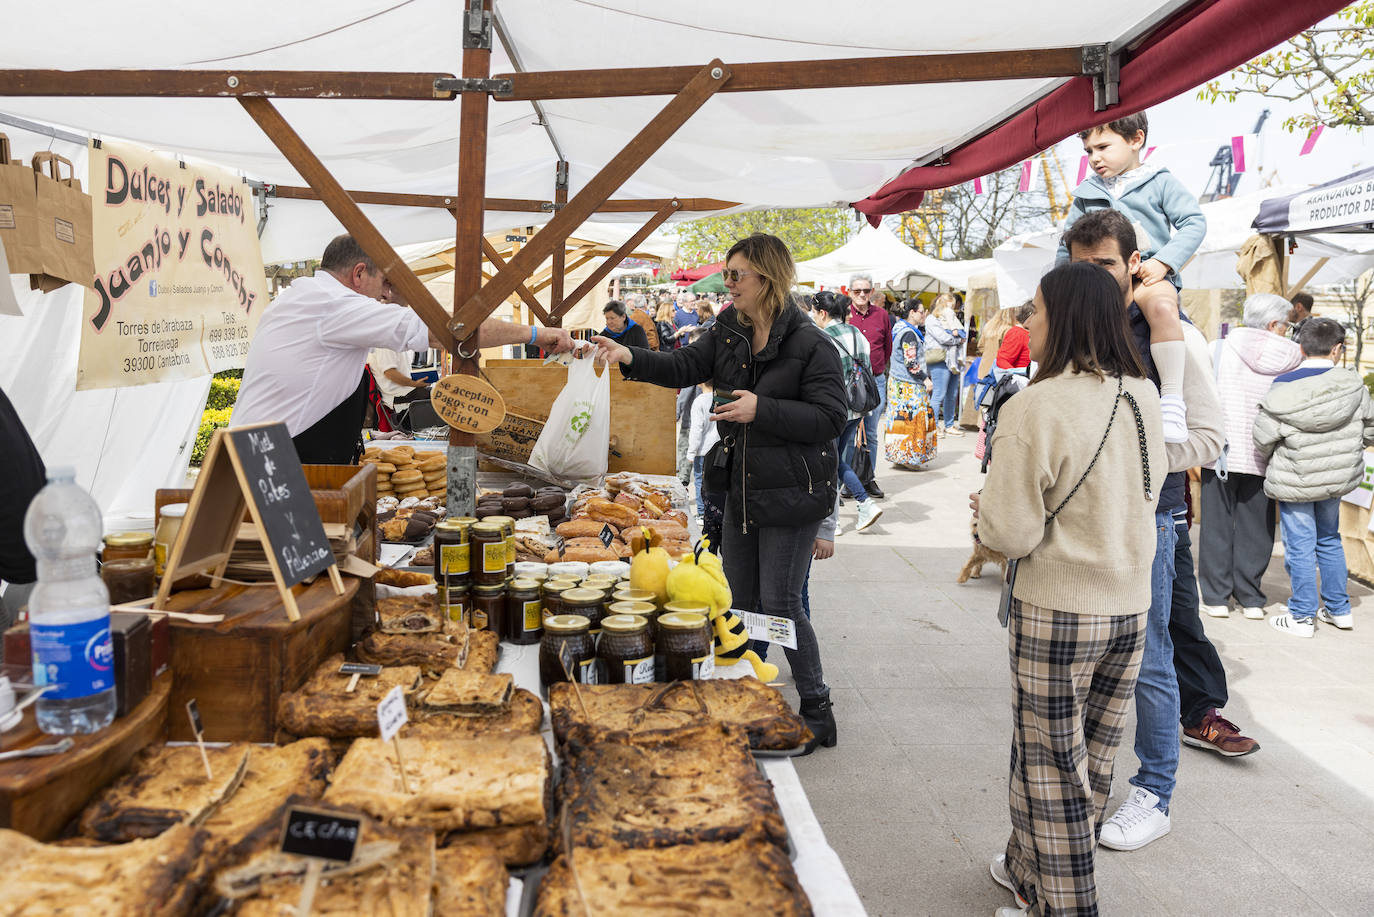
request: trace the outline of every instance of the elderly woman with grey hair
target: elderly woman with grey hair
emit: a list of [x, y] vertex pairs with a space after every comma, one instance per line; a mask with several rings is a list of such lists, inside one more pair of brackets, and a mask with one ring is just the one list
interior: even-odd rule
[[1217, 461], [1204, 467], [1201, 473], [1201, 519], [1198, 572], [1202, 611], [1213, 617], [1227, 617], [1232, 597], [1246, 618], [1263, 619], [1266, 601], [1260, 582], [1272, 556], [1276, 505], [1263, 493], [1267, 459], [1254, 445], [1252, 432], [1259, 405], [1277, 375], [1294, 369], [1303, 359], [1298, 345], [1285, 337], [1291, 302], [1275, 294], [1260, 293], [1252, 295], [1244, 302], [1243, 325], [1213, 345], [1212, 356], [1219, 399], [1224, 412], [1227, 447]]

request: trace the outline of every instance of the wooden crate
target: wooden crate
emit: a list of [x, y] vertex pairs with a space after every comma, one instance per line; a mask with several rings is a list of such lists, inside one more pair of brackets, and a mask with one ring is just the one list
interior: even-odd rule
[[273, 742], [276, 731], [276, 708], [282, 693], [298, 689], [328, 656], [346, 650], [351, 643], [350, 608], [361, 581], [344, 575], [345, 593], [336, 596], [327, 577], [318, 577], [312, 584], [292, 587], [302, 617], [291, 623], [275, 585], [225, 585], [216, 589], [188, 590], [172, 594], [168, 609], [174, 611], [224, 614], [225, 621], [206, 625], [171, 619], [171, 662], [174, 680], [168, 733], [171, 740], [194, 740], [185, 711], [186, 701], [197, 700], [207, 741]]
[[[619, 455], [610, 455], [608, 470], [670, 475], [676, 474], [675, 390], [646, 383], [625, 381], [616, 367], [601, 370], [610, 372], [611, 430]], [[551, 407], [567, 380], [567, 367], [556, 364], [546, 366], [535, 360], [491, 360], [484, 363], [484, 370], [505, 401], [507, 410], [528, 417], [548, 417]]]
[[[163, 740], [167, 731], [171, 674], [165, 674], [154, 681], [151, 693], [127, 716], [115, 720], [110, 727], [95, 734], [73, 736], [74, 748], [60, 755], [0, 761], [0, 827], [17, 830], [41, 841], [53, 841], [69, 820], [82, 810], [94, 795], [126, 768], [134, 755], [150, 743]], [[37, 731], [32, 707], [25, 712], [25, 721], [18, 729], [5, 734], [1, 746], [5, 750], [58, 741]]]

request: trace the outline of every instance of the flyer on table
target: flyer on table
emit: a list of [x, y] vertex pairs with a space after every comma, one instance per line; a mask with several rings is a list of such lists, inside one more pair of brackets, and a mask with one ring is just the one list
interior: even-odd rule
[[92, 198], [95, 280], [85, 295], [77, 390], [132, 386], [189, 378], [244, 366], [250, 340], [268, 300], [253, 198], [242, 178], [217, 167], [186, 163], [124, 142], [91, 143], [89, 189]]

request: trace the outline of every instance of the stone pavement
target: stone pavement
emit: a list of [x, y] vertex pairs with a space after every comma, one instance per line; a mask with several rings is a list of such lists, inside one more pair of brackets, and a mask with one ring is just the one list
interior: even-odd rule
[[[813, 566], [812, 605], [839, 726], [840, 744], [795, 762], [818, 817], [873, 917], [988, 917], [1011, 899], [988, 875], [988, 862], [1002, 850], [1008, 833], [1007, 790], [1010, 726], [1010, 692], [1005, 633], [996, 623], [997, 569], [960, 587], [953, 581], [969, 552], [967, 494], [982, 486], [970, 435], [942, 440], [939, 457], [922, 472], [880, 468], [885, 514], [867, 533], [854, 534], [855, 506], [848, 501], [835, 557]], [[1183, 746], [1169, 835], [1134, 853], [1098, 849], [1097, 874], [1103, 915], [1167, 915], [1374, 915], [1374, 613], [1374, 593], [1351, 582], [1357, 629], [1346, 633], [1322, 624], [1311, 641], [1289, 637], [1239, 615], [1204, 622], [1227, 668], [1231, 700], [1224, 713], [1262, 744], [1258, 753], [1238, 760]], [[1131, 751], [1132, 721], [1117, 762], [1113, 812], [1138, 764]], [[1279, 547], [1264, 584], [1271, 603], [1284, 602], [1289, 592]]]

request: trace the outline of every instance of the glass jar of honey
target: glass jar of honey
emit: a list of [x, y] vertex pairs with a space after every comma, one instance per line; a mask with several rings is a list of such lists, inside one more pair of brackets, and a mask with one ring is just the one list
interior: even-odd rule
[[546, 581], [541, 588], [543, 617], [546, 618], [563, 613], [562, 595], [566, 590], [576, 587], [560, 581]]
[[103, 563], [124, 560], [143, 560], [152, 556], [154, 535], [148, 532], [122, 532], [104, 536], [101, 558]]
[[504, 532], [501, 525], [489, 518], [474, 524], [470, 528], [470, 550], [472, 578], [477, 585], [491, 586], [504, 584], [507, 570], [506, 551]]
[[109, 592], [109, 600], [112, 605], [139, 600], [154, 595], [156, 590], [153, 559], [149, 555], [138, 559], [108, 560], [102, 564], [100, 574]]
[[657, 594], [651, 590], [637, 589], [622, 585], [618, 585], [612, 594], [611, 601], [616, 602], [628, 601], [648, 603], [657, 606]]
[[544, 632], [540, 641], [539, 660], [541, 684], [547, 696], [548, 685], [570, 681], [569, 672], [573, 674], [580, 683], [597, 684], [599, 671], [594, 642], [589, 630], [590, 622], [582, 615], [557, 615], [544, 620]]
[[589, 622], [590, 633], [594, 640], [601, 635], [601, 621], [605, 616], [605, 596], [600, 590], [580, 588], [564, 590], [561, 597], [563, 613], [586, 617]]
[[606, 684], [634, 684], [649, 683], [655, 680], [654, 644], [649, 634], [647, 622], [642, 616], [627, 614], [611, 614], [602, 620], [603, 631], [598, 647], [598, 656]]
[[514, 565], [516, 561], [516, 547], [514, 535], [515, 519], [509, 516], [500, 515], [486, 517], [484, 521], [491, 523], [496, 523], [500, 525], [503, 533], [506, 552], [506, 566], [505, 575], [509, 579], [514, 573]]
[[166, 504], [161, 507], [155, 533], [154, 547], [155, 575], [160, 580], [165, 573], [166, 565], [188, 507], [186, 503]]
[[434, 529], [434, 573], [436, 581], [443, 587], [470, 583], [471, 577], [470, 525], [457, 518], [442, 520]]
[[449, 621], [456, 622], [462, 621], [466, 624], [471, 624], [471, 588], [466, 584], [461, 584], [449, 587], [438, 586], [438, 598], [441, 614], [446, 616]]
[[471, 606], [469, 618], [469, 627], [475, 630], [490, 629], [499, 634], [504, 616], [506, 587], [502, 585], [478, 585], [471, 588]]
[[663, 670], [657, 674], [662, 681], [697, 680], [709, 678], [714, 670], [713, 644], [706, 615], [694, 612], [673, 611], [662, 614], [658, 619], [657, 649], [663, 660]]
[[542, 636], [543, 622], [541, 590], [538, 581], [518, 578], [510, 583], [506, 593], [506, 605], [502, 628], [500, 632], [502, 639], [517, 645], [537, 644]]

